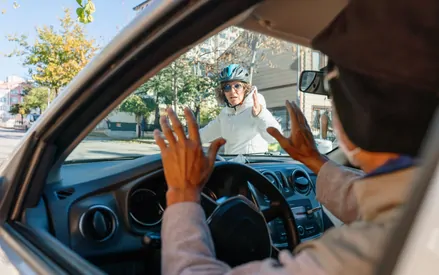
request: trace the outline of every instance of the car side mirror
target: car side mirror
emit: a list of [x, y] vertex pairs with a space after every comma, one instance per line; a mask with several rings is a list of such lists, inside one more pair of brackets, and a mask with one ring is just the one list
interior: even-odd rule
[[329, 96], [329, 94], [324, 88], [324, 73], [319, 71], [303, 71], [300, 76], [299, 83], [299, 89], [301, 92], [319, 95]]

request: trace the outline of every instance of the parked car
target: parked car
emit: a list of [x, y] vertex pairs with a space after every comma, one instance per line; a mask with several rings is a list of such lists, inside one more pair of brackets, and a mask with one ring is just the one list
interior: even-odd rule
[[32, 127], [32, 126], [35, 122], [40, 116], [40, 114], [29, 114], [23, 119], [23, 123], [25, 130], [27, 130]]

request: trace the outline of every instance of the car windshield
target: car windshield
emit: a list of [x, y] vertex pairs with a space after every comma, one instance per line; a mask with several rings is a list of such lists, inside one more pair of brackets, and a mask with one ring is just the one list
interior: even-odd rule
[[[303, 70], [318, 70], [325, 66], [327, 59], [324, 55], [309, 48], [290, 43], [274, 38], [235, 27], [230, 27], [200, 43], [139, 87], [103, 120], [95, 128], [77, 147], [67, 158], [66, 162], [87, 161], [105, 159], [128, 158], [159, 153], [159, 149], [153, 138], [153, 130], [159, 128], [159, 119], [167, 107], [173, 107], [184, 122], [183, 111], [184, 107], [189, 107], [193, 112], [201, 129], [216, 120], [222, 120], [217, 132], [210, 129], [210, 136], [227, 135], [226, 139], [234, 143], [244, 140], [244, 146], [228, 149], [222, 148], [219, 154], [247, 154], [277, 156], [287, 155], [277, 142], [264, 138], [263, 134], [253, 132], [248, 126], [251, 122], [244, 119], [236, 120], [233, 116], [252, 108], [252, 96], [246, 97], [236, 106], [231, 106], [230, 102], [219, 102], [216, 95], [221, 79], [219, 74], [223, 68], [231, 64], [237, 64], [248, 71], [248, 80], [251, 84], [251, 91], [256, 88], [265, 101], [263, 108], [269, 111], [270, 115], [278, 122], [284, 135], [289, 136], [291, 128], [289, 115], [285, 105], [286, 100], [295, 102], [304, 114], [314, 135], [317, 147], [321, 153], [328, 153], [337, 147], [332, 125], [332, 113], [330, 101], [326, 96], [301, 93], [298, 89], [298, 80]], [[209, 140], [202, 140], [205, 147], [209, 146]], [[254, 150], [250, 151], [249, 143]], [[227, 90], [223, 84], [222, 89]]]

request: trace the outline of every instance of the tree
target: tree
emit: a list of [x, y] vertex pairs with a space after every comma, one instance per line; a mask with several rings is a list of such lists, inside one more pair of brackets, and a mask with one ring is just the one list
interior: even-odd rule
[[179, 98], [178, 94], [181, 89], [185, 86], [185, 82], [188, 76], [191, 72], [189, 63], [185, 56], [182, 56], [172, 63], [166, 69], [165, 74], [168, 78], [169, 83], [171, 88], [172, 98], [172, 104], [175, 111], [178, 112]]
[[50, 95], [50, 100], [51, 102], [54, 98], [54, 97], [53, 93], [50, 93], [50, 89], [46, 87], [38, 87], [31, 89], [24, 98], [24, 100], [23, 104], [25, 108], [29, 109], [29, 110], [38, 108], [42, 113], [47, 107], [49, 102], [49, 93]]
[[9, 113], [13, 115], [17, 115], [20, 114], [21, 119], [21, 123], [23, 123], [23, 117], [25, 114], [29, 114], [30, 110], [26, 108], [23, 104], [15, 104], [10, 107]]
[[[90, 0], [76, 0], [79, 6], [76, 10], [77, 18], [78, 21], [85, 24], [89, 23], [93, 21], [93, 17], [92, 15], [95, 11], [96, 9], [94, 3]], [[17, 1], [13, 1], [12, 7], [15, 9], [19, 8], [20, 6]], [[6, 13], [6, 9], [3, 8], [1, 11], [2, 15]]]
[[93, 17], [92, 15], [95, 11], [96, 9], [94, 3], [90, 0], [76, 0], [76, 1], [79, 5], [80, 6], [76, 9], [76, 13], [78, 17], [78, 21], [85, 24], [89, 23], [93, 21]]
[[50, 88], [57, 96], [60, 89], [65, 86], [80, 72], [96, 53], [95, 41], [87, 39], [85, 34], [84, 27], [72, 20], [69, 9], [66, 9], [64, 18], [60, 19], [61, 30], [56, 32], [52, 25], [36, 29], [38, 34], [36, 41], [30, 44], [25, 35], [18, 36], [8, 36], [8, 40], [17, 44], [19, 47], [7, 56], [19, 56], [24, 57], [23, 62], [23, 66], [27, 67], [32, 78], [38, 85]]
[[153, 99], [149, 97], [143, 97], [138, 95], [134, 93], [124, 100], [124, 101], [121, 105], [119, 111], [130, 113], [134, 115], [137, 123], [140, 123], [142, 116], [146, 116], [153, 111], [154, 111], [156, 105], [154, 99]]
[[[189, 59], [187, 55], [184, 55], [162, 70], [136, 90], [135, 94], [140, 95], [147, 95], [153, 98], [156, 104], [154, 125], [158, 126], [159, 122], [160, 112], [159, 106], [162, 104], [169, 105], [173, 105], [174, 110], [179, 114], [179, 108], [184, 105], [190, 107], [194, 112], [199, 122], [200, 119], [200, 111], [203, 104], [214, 102], [214, 88], [217, 84], [215, 80], [205, 76], [198, 71], [195, 66], [193, 59]], [[210, 106], [213, 104], [206, 104]]]
[[187, 106], [192, 109], [194, 115], [200, 124], [201, 105], [208, 105], [210, 106], [215, 104], [215, 94], [214, 90], [217, 85], [216, 81], [206, 76], [199, 76], [192, 74], [190, 74], [185, 77], [184, 85], [178, 95], [180, 103]]
[[[145, 96], [141, 96], [135, 93], [134, 93], [124, 100], [124, 101], [120, 106], [119, 111], [134, 114], [138, 129], [140, 126], [142, 117], [146, 117], [152, 112], [156, 109], [156, 104], [153, 98]], [[140, 137], [140, 131], [138, 131], [138, 137]]]
[[154, 99], [155, 105], [154, 127], [159, 127], [160, 111], [160, 105], [163, 104], [169, 105], [172, 104], [172, 93], [171, 86], [169, 80], [169, 72], [167, 68], [164, 68], [153, 77], [143, 84], [136, 90], [135, 94], [142, 96], [150, 96]]
[[219, 115], [222, 109], [222, 107], [217, 105], [217, 106], [212, 107], [206, 106], [201, 106], [199, 120], [199, 125], [202, 126], [203, 126], [207, 124], [214, 119]]
[[221, 56], [218, 61], [222, 67], [231, 63], [241, 64], [249, 68], [250, 78], [252, 82], [254, 73], [259, 63], [264, 61], [267, 62], [270, 67], [276, 67], [267, 56], [272, 55], [277, 55], [286, 52], [291, 52], [292, 60], [296, 58], [297, 52], [296, 45], [292, 44], [288, 42], [258, 33], [244, 30], [241, 33], [237, 40]]

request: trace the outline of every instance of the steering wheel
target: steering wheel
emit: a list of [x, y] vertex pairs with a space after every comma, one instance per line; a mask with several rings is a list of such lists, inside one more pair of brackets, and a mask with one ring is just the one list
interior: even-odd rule
[[276, 255], [278, 251], [272, 244], [267, 222], [279, 217], [282, 221], [286, 230], [287, 241], [289, 248], [293, 249], [299, 244], [300, 240], [294, 216], [287, 202], [279, 190], [264, 176], [254, 169], [246, 165], [232, 162], [216, 162], [211, 178], [221, 175], [228, 174], [239, 175], [240, 178], [250, 182], [258, 191], [267, 196], [271, 203], [269, 208], [262, 211], [244, 196], [240, 195], [229, 198], [222, 203], [218, 203], [206, 195], [202, 194], [201, 204], [208, 216], [207, 220], [215, 246], [216, 254], [217, 258], [227, 263], [233, 267], [248, 262], [256, 260], [261, 260]]

